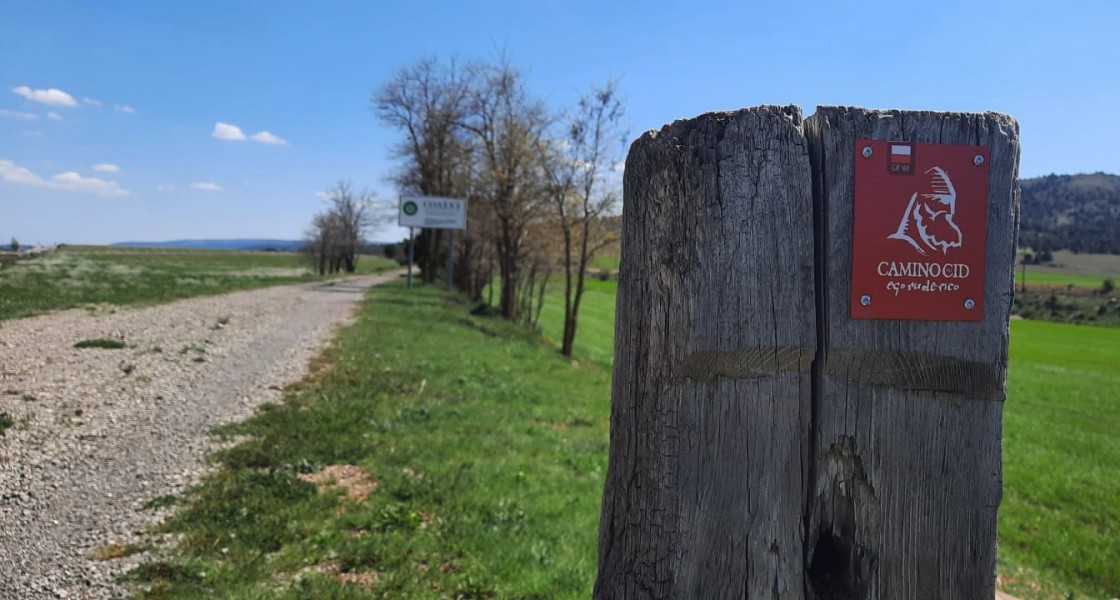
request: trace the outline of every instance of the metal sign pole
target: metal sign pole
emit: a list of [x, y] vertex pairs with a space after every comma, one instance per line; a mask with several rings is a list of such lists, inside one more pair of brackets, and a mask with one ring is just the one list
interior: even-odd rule
[[[463, 199], [428, 196], [400, 196], [398, 225], [410, 227], [409, 247], [408, 287], [412, 288], [412, 271], [414, 263], [414, 228], [433, 230], [449, 230], [447, 255], [447, 291], [453, 290], [454, 250], [454, 230], [466, 228], [467, 201]], [[436, 247], [429, 248], [430, 251], [438, 254], [438, 236]], [[428, 267], [433, 266], [430, 261], [436, 256], [428, 256]]]
[[449, 293], [452, 289], [453, 281], [454, 249], [454, 237], [455, 239], [454, 228], [449, 230], [448, 253], [446, 273], [447, 290]]
[[410, 234], [409, 239], [408, 255], [407, 288], [412, 289], [412, 274], [414, 259], [414, 227], [409, 227]]

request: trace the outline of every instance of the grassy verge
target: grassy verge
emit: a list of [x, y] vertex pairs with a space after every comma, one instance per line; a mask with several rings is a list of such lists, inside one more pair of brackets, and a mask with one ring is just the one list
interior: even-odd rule
[[[0, 268], [0, 320], [25, 317], [50, 311], [104, 303], [117, 305], [150, 304], [198, 296], [315, 279], [299, 255], [290, 253], [249, 252], [208, 250], [133, 248], [101, 246], [68, 246], [45, 258], [24, 261]], [[395, 268], [394, 262], [378, 257], [362, 257], [358, 264], [361, 272], [374, 272]]]
[[[597, 525], [608, 442], [609, 371], [593, 364], [574, 365], [517, 328], [493, 318], [469, 317], [468, 308], [429, 286], [408, 291], [395, 284], [375, 289], [358, 323], [344, 331], [308, 382], [289, 390], [283, 403], [223, 432], [252, 437], [217, 456], [224, 468], [191, 493], [186, 506], [165, 528], [184, 535], [175, 555], [148, 563], [133, 573], [140, 597], [161, 598], [343, 598], [363, 596], [401, 598], [588, 598], [595, 573]], [[319, 493], [311, 476], [328, 468], [327, 473], [349, 473], [351, 489], [365, 489], [369, 499], [348, 498], [341, 490]]]
[[1004, 425], [1004, 496], [999, 518], [1001, 574], [1009, 583], [1005, 589], [1024, 598], [1114, 598], [1120, 589], [1120, 479], [1116, 476], [1120, 458], [1120, 409], [1115, 402], [1120, 392], [1120, 329], [1096, 328], [1032, 321], [1012, 322], [1012, 342]]

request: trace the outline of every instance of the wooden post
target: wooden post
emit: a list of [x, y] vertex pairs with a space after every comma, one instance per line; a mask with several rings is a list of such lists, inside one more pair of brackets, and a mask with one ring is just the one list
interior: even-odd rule
[[698, 599], [739, 598], [800, 598], [803, 578], [803, 519], [809, 447], [811, 365], [815, 347], [812, 195], [809, 160], [797, 107], [764, 107], [735, 112], [709, 114], [642, 135], [629, 150], [624, 176], [624, 212], [613, 379], [610, 456], [601, 520], [599, 571], [595, 599], [663, 598]]
[[[992, 598], [994, 590], [996, 514], [1001, 492], [1000, 439], [1018, 212], [1018, 129], [1007, 116], [824, 108], [803, 123], [796, 107], [762, 107], [676, 122], [636, 140], [627, 159], [608, 474], [604, 491], [596, 599], [743, 598], [826, 600]], [[986, 263], [981, 321], [851, 319], [854, 151], [857, 139], [985, 146], [989, 157]]]

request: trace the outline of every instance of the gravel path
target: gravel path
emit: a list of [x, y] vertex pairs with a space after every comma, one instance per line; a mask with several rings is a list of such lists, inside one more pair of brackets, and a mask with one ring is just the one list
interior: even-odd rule
[[[149, 540], [144, 531], [167, 515], [144, 505], [160, 495], [181, 493], [207, 470], [203, 457], [214, 445], [205, 433], [214, 426], [248, 417], [260, 403], [279, 400], [281, 385], [301, 379], [309, 359], [328, 341], [334, 326], [349, 321], [368, 287], [398, 277], [393, 273], [325, 284], [285, 286], [182, 301], [166, 305], [93, 314], [79, 309], [0, 324], [0, 409], [16, 421], [0, 438], [0, 598], [119, 598], [126, 593], [113, 579], [142, 560], [141, 556], [97, 561], [90, 555], [110, 545]], [[75, 342], [95, 338], [119, 339], [129, 346], [124, 349], [75, 349]]]

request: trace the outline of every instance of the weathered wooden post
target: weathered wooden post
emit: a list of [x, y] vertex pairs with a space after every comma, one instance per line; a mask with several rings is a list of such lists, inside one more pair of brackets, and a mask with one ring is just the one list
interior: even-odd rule
[[803, 514], [810, 447], [811, 365], [815, 350], [813, 219], [810, 165], [798, 107], [763, 107], [731, 113], [709, 114], [642, 135], [631, 147], [624, 175], [623, 253], [620, 267], [609, 464], [600, 532], [600, 567], [595, 598], [800, 598], [803, 575]]
[[1000, 438], [1018, 201], [1018, 130], [1007, 116], [824, 108], [802, 123], [797, 107], [763, 107], [674, 123], [635, 142], [627, 159], [609, 466], [603, 504], [596, 598], [991, 599], [994, 591], [996, 516], [1001, 491]]

